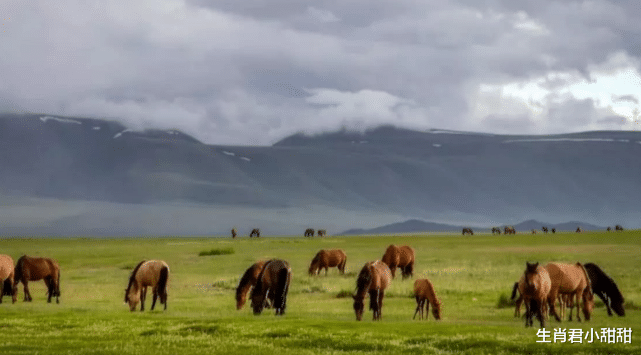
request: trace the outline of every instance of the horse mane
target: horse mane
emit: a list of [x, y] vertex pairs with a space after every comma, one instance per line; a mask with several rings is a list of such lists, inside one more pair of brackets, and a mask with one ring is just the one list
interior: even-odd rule
[[236, 297], [238, 298], [241, 294], [244, 287], [245, 286], [250, 282], [253, 275], [254, 270], [256, 266], [256, 264], [254, 264], [248, 268], [242, 276], [237, 287], [236, 292]]
[[129, 279], [129, 281], [125, 294], [125, 302], [128, 302], [129, 300], [129, 292], [131, 288], [135, 281], [135, 278], [136, 274], [143, 263], [147, 261], [145, 260], [143, 260], [134, 268], [131, 275]]
[[366, 288], [371, 284], [372, 278], [371, 272], [370, 269], [371, 263], [367, 263], [361, 270], [357, 279], [356, 286], [356, 294], [359, 295], [359, 294], [364, 292], [364, 289], [366, 292]]

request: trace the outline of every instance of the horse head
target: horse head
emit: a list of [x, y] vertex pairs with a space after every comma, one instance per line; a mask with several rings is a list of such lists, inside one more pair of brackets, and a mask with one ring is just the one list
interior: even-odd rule
[[585, 320], [588, 321], [590, 320], [591, 314], [594, 308], [594, 294], [591, 289], [590, 286], [583, 291], [582, 300], [583, 298], [583, 307], [582, 309]]

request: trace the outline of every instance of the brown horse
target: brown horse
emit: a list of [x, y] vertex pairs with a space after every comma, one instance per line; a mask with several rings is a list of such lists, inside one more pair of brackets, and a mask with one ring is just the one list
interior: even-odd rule
[[462, 235], [471, 234], [469, 235], [474, 235], [474, 233], [472, 229], [467, 227], [462, 229]]
[[577, 233], [581, 233], [582, 231], [583, 230], [579, 227], [577, 227], [576, 232]]
[[534, 229], [531, 230], [532, 234], [537, 234], [537, 231]]
[[380, 320], [383, 303], [384, 291], [389, 285], [392, 279], [390, 268], [383, 261], [377, 260], [375, 261], [366, 263], [361, 270], [356, 282], [356, 291], [353, 297], [354, 301], [353, 307], [358, 321], [362, 320], [364, 309], [364, 299], [367, 293], [369, 293], [370, 299], [370, 308], [373, 312], [373, 320]]
[[312, 260], [308, 271], [310, 276], [313, 275], [318, 275], [320, 271], [324, 268], [327, 276], [328, 267], [337, 267], [341, 274], [345, 274], [345, 269], [346, 261], [347, 257], [343, 249], [329, 249], [327, 250], [323, 249], [318, 252]]
[[304, 233], [304, 237], [313, 237], [315, 233], [315, 230], [311, 228], [307, 228]]
[[232, 238], [236, 238], [237, 234], [237, 232], [236, 228], [232, 228], [231, 231]]
[[[545, 304], [551, 287], [550, 277], [546, 269], [540, 266], [538, 262], [533, 264], [526, 262], [526, 268], [518, 283], [518, 290], [526, 307], [526, 314], [525, 327], [533, 326], [533, 317], [535, 314], [540, 323], [540, 328], [545, 328], [545, 318], [544, 314], [545, 308]], [[512, 300], [516, 295], [516, 287], [512, 293]]]
[[548, 228], [545, 226], [543, 226], [542, 229], [543, 232], [547, 234], [548, 232]]
[[260, 230], [258, 228], [254, 228], [254, 230], [253, 228], [249, 235], [250, 238], [256, 236], [258, 239], [260, 236]]
[[37, 281], [43, 279], [48, 290], [48, 298], [47, 303], [51, 302], [52, 297], [56, 296], [56, 303], [59, 303], [60, 289], [60, 268], [57, 261], [49, 258], [31, 257], [24, 255], [18, 259], [15, 269], [14, 281], [15, 280], [13, 292], [17, 294], [18, 283], [22, 282], [24, 286], [24, 301], [33, 301], [28, 286], [28, 281]]
[[591, 313], [594, 307], [594, 298], [588, 274], [582, 264], [578, 262], [574, 264], [550, 263], [544, 267], [548, 271], [551, 281], [551, 287], [548, 298], [548, 303], [550, 307], [550, 311], [557, 321], [561, 322], [561, 318], [557, 313], [555, 305], [559, 294], [570, 294], [570, 303], [575, 304], [577, 311], [577, 320], [581, 321], [579, 313], [579, 308], [581, 307], [586, 320], [590, 320]]
[[0, 255], [0, 303], [2, 303], [2, 299], [4, 295], [12, 296], [12, 303], [15, 303], [17, 299], [17, 293], [14, 292], [14, 276], [15, 270], [13, 260], [9, 255]]
[[504, 234], [516, 234], [515, 228], [512, 226], [505, 226], [504, 229]]
[[167, 310], [167, 286], [170, 270], [168, 264], [161, 260], [150, 260], [148, 261], [141, 261], [134, 269], [129, 279], [128, 285], [125, 291], [125, 303], [128, 303], [130, 311], [134, 311], [139, 301], [141, 305], [140, 311], [144, 311], [144, 305], [148, 286], [152, 287], [153, 301], [152, 300], [151, 311], [155, 306], [158, 296], [160, 299], [160, 303], [164, 305], [164, 310]]
[[624, 230], [622, 226], [617, 224], [615, 227], [615, 230], [618, 231], [622, 231]]
[[277, 316], [285, 314], [286, 304], [286, 300], [291, 279], [292, 272], [288, 262], [280, 259], [273, 259], [266, 262], [251, 293], [253, 313], [258, 316], [265, 307], [269, 298]]
[[414, 282], [414, 293], [417, 303], [417, 307], [413, 319], [419, 314], [419, 319], [423, 319], [425, 309], [425, 319], [428, 319], [429, 311], [430, 302], [432, 305], [432, 314], [436, 320], [441, 320], [441, 302], [437, 297], [432, 283], [427, 279], [419, 279]]
[[551, 231], [553, 234], [556, 232], [556, 228], [552, 228]]
[[391, 271], [392, 277], [395, 278], [395, 271], [397, 267], [400, 268], [403, 279], [413, 276], [413, 271], [415, 259], [415, 252], [413, 248], [409, 246], [403, 246], [389, 245], [382, 258], [382, 262], [386, 264]]
[[317, 235], [320, 237], [324, 237], [326, 234], [326, 230], [324, 229], [320, 229], [317, 231]]
[[267, 261], [266, 260], [258, 261], [248, 268], [243, 275], [240, 280], [236, 292], [237, 310], [239, 310], [243, 307], [246, 302], [247, 295], [251, 289], [255, 286], [257, 280], [265, 265]]
[[501, 232], [501, 229], [498, 227], [494, 227], [493, 226], [492, 231], [493, 236], [495, 234], [499, 234], [500, 236]]

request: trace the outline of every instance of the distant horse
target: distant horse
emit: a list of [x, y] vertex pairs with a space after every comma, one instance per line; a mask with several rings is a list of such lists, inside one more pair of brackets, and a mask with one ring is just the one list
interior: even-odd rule
[[611, 232], [612, 229], [609, 225], [606, 229], [607, 232]]
[[337, 267], [341, 274], [345, 274], [345, 269], [346, 261], [347, 257], [343, 249], [333, 249], [325, 250], [323, 249], [318, 252], [312, 260], [308, 271], [310, 275], [318, 275], [320, 271], [324, 268], [327, 276], [328, 267]]
[[258, 239], [260, 236], [260, 230], [257, 228], [253, 228], [249, 236], [250, 238], [256, 236]]
[[243, 275], [240, 280], [238, 286], [236, 290], [236, 294], [237, 310], [240, 310], [244, 305], [246, 303], [247, 295], [250, 291], [255, 285], [259, 276], [263, 269], [267, 261], [266, 260], [258, 261], [248, 268]]
[[471, 228], [467, 228], [467, 227], [462, 229], [462, 235], [468, 234], [473, 235], [474, 235], [474, 234]]
[[512, 226], [505, 226], [504, 229], [504, 234], [516, 234], [515, 228]]
[[152, 287], [153, 301], [152, 300], [151, 311], [155, 306], [158, 296], [160, 299], [160, 303], [164, 305], [164, 310], [167, 310], [167, 286], [170, 270], [168, 264], [161, 260], [150, 260], [148, 261], [141, 261], [133, 270], [129, 279], [128, 285], [125, 291], [125, 303], [128, 303], [130, 311], [134, 311], [139, 301], [141, 305], [140, 311], [144, 311], [144, 305], [148, 286]]
[[415, 252], [413, 248], [409, 246], [403, 246], [389, 245], [382, 258], [382, 262], [386, 264], [391, 271], [392, 277], [395, 277], [395, 271], [397, 267], [401, 270], [403, 280], [404, 279], [413, 276], [413, 271], [415, 259]]
[[548, 232], [548, 228], [545, 226], [543, 226], [542, 229], [543, 232], [547, 234]]
[[559, 294], [569, 294], [571, 301], [577, 308], [577, 320], [582, 321], [578, 311], [581, 305], [585, 320], [590, 320], [590, 316], [594, 306], [594, 298], [589, 277], [585, 269], [582, 264], [578, 262], [574, 264], [552, 263], [548, 263], [545, 267], [549, 274], [551, 281], [551, 286], [548, 298], [548, 303], [550, 307], [550, 311], [557, 321], [562, 321], [556, 310], [555, 304]]
[[231, 232], [232, 238], [236, 238], [237, 234], [237, 230], [234, 228], [230, 230], [232, 231]]
[[48, 290], [48, 298], [47, 303], [51, 302], [52, 297], [56, 297], [56, 303], [59, 303], [60, 289], [60, 268], [58, 264], [54, 259], [37, 257], [32, 257], [24, 255], [18, 259], [15, 269], [14, 281], [15, 280], [13, 293], [17, 293], [18, 284], [22, 282], [24, 286], [24, 301], [33, 301], [28, 286], [28, 281], [37, 281], [43, 279]]
[[315, 233], [314, 229], [310, 228], [306, 229], [304, 233], [304, 237], [313, 237]]
[[581, 233], [582, 231], [583, 230], [579, 227], [577, 227], [576, 232], [577, 233]]
[[624, 230], [622, 226], [617, 224], [615, 227], [615, 230], [618, 231], [622, 231]]
[[607, 308], [608, 315], [612, 317], [612, 311], [613, 309], [618, 316], [625, 316], [624, 302], [624, 298], [622, 295], [613, 279], [611, 278], [594, 263], [585, 263], [584, 267], [588, 274], [591, 284], [593, 292], [603, 301]]
[[267, 305], [268, 298], [275, 310], [275, 315], [284, 315], [286, 307], [286, 300], [291, 279], [292, 272], [288, 262], [280, 259], [273, 259], [266, 262], [251, 293], [252, 306], [254, 315], [259, 315]]
[[8, 255], [0, 255], [0, 286], [1, 290], [0, 295], [0, 303], [2, 303], [2, 299], [4, 295], [12, 296], [12, 303], [15, 303], [17, 299], [17, 294], [14, 290], [14, 276], [15, 272], [14, 263], [13, 259]]
[[324, 237], [326, 234], [326, 230], [324, 229], [320, 229], [317, 231], [317, 235], [320, 237]]
[[437, 297], [432, 283], [427, 279], [419, 279], [414, 282], [414, 293], [417, 304], [417, 307], [413, 319], [419, 314], [419, 320], [423, 318], [425, 310], [425, 319], [427, 319], [429, 314], [429, 307], [432, 303], [432, 314], [436, 320], [441, 320], [441, 302]]
[[536, 234], [538, 232], [534, 229], [532, 229], [532, 234]]
[[526, 262], [526, 268], [517, 285], [513, 290], [511, 299], [515, 299], [517, 288], [526, 306], [526, 316], [525, 327], [533, 326], [533, 318], [535, 314], [540, 323], [540, 328], [545, 328], [545, 317], [544, 315], [545, 305], [550, 289], [551, 282], [548, 272], [542, 267], [540, 267], [538, 262], [533, 264]]
[[494, 235], [495, 233], [500, 235], [501, 233], [501, 229], [497, 227], [493, 227], [492, 230], [492, 234]]
[[373, 320], [380, 320], [382, 316], [382, 308], [385, 289], [390, 285], [392, 278], [392, 274], [389, 267], [383, 261], [377, 260], [375, 261], [366, 263], [361, 270], [357, 279], [355, 295], [353, 296], [354, 302], [353, 306], [357, 320], [361, 322], [364, 310], [364, 299], [369, 292], [370, 300], [370, 308], [373, 312]]
[[551, 231], [553, 234], [557, 231], [556, 230], [555, 228], [552, 228]]

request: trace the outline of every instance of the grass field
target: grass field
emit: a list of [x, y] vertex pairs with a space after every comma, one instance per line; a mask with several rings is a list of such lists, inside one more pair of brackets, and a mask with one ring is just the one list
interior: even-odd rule
[[[620, 233], [600, 233], [499, 236], [417, 235], [308, 238], [267, 236], [259, 239], [201, 238], [75, 239], [1, 239], [0, 254], [8, 254], [16, 260], [23, 254], [56, 258], [61, 266], [61, 304], [46, 304], [44, 282], [29, 283], [34, 302], [22, 303], [22, 284], [16, 305], [6, 295], [0, 307], [0, 354], [193, 354], [233, 353], [246, 354], [521, 354], [607, 354], [641, 354], [641, 340], [636, 338], [641, 330], [641, 312], [635, 307], [641, 304], [641, 231], [627, 231]], [[571, 329], [632, 328], [631, 343], [556, 343], [538, 344], [537, 327], [525, 329], [523, 319], [513, 318], [513, 307], [499, 306], [499, 299], [507, 297], [524, 269], [526, 261], [595, 262], [618, 283], [628, 305], [625, 317], [609, 317], [599, 300], [591, 321], [582, 323], [549, 321], [547, 329], [560, 328]], [[443, 320], [436, 322], [431, 315], [428, 321], [412, 320], [416, 302], [411, 297], [413, 280], [395, 279], [386, 294], [381, 322], [373, 322], [371, 311], [365, 313], [362, 323], [355, 320], [351, 297], [336, 297], [353, 292], [357, 273], [365, 262], [381, 258], [386, 246], [392, 243], [412, 245], [416, 250], [415, 278], [427, 277], [432, 281], [443, 304]], [[235, 310], [234, 291], [240, 276], [256, 259], [274, 257], [288, 260], [294, 272], [285, 316], [276, 318], [270, 309], [255, 317], [248, 306], [240, 311]], [[130, 312], [123, 303], [125, 286], [132, 268], [142, 259], [163, 259], [171, 266], [168, 311]], [[333, 268], [327, 276], [307, 276], [309, 262], [318, 250], [324, 248], [343, 248], [348, 255], [347, 274], [342, 276]]]

